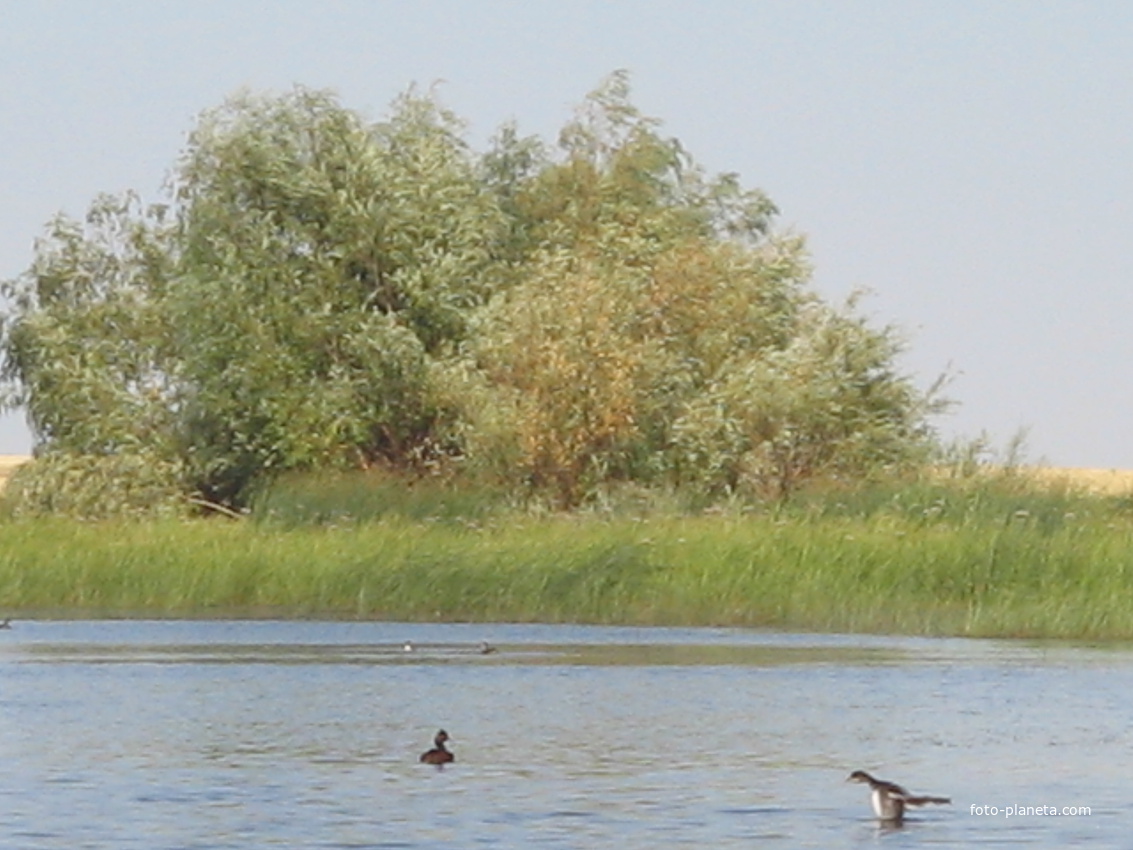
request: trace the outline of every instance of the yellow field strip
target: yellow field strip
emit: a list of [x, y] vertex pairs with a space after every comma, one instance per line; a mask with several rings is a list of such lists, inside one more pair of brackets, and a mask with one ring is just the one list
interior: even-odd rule
[[1064, 486], [1074, 489], [1104, 495], [1116, 495], [1133, 494], [1133, 470], [1059, 467], [1032, 467], [1021, 470], [1026, 474], [1031, 476], [1037, 481], [1055, 486]]
[[17, 467], [31, 459], [29, 455], [0, 455], [0, 483], [2, 483], [12, 472]]

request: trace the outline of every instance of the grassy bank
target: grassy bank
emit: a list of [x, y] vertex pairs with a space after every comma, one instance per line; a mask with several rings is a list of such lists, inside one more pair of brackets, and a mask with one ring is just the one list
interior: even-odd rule
[[835, 495], [799, 502], [788, 510], [696, 516], [610, 514], [539, 518], [507, 511], [481, 512], [475, 523], [457, 516], [411, 517], [388, 511], [382, 517], [352, 524], [335, 523], [198, 521], [98, 524], [43, 520], [0, 524], [0, 616], [33, 614], [195, 616], [262, 615], [457, 620], [556, 621], [640, 624], [733, 625], [808, 630], [895, 632], [917, 634], [1133, 639], [1133, 526], [1127, 502], [1048, 491], [1026, 495], [1003, 487], [928, 488]]

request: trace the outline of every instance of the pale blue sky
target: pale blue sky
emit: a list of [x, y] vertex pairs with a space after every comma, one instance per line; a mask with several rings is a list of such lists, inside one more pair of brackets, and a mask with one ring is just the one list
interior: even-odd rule
[[[133, 188], [154, 199], [197, 114], [239, 88], [282, 90], [295, 83], [337, 90], [346, 105], [377, 119], [406, 85], [443, 80], [442, 100], [470, 123], [470, 140], [477, 145], [505, 120], [516, 119], [523, 130], [552, 138], [580, 99], [614, 68], [631, 70], [637, 105], [658, 118], [710, 169], [738, 171], [746, 184], [764, 188], [782, 209], [781, 225], [808, 235], [820, 291], [837, 300], [859, 286], [874, 291], [866, 306], [876, 320], [904, 327], [912, 346], [903, 364], [926, 385], [943, 370], [957, 373], [949, 392], [961, 406], [938, 423], [946, 435], [989, 432], [1002, 444], [1020, 427], [1029, 427], [1029, 458], [1069, 466], [1133, 467], [1133, 5], [1125, 2], [832, 2], [712, 2], [537, 2], [405, 0], [28, 2], [0, 0], [0, 277], [13, 277], [29, 264], [33, 239], [56, 210], [80, 215], [97, 192]], [[19, 416], [0, 421], [0, 453], [27, 451], [31, 440]]]

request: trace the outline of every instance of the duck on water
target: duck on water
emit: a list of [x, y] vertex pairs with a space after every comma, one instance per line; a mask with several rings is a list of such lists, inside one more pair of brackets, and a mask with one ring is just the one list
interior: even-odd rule
[[419, 761], [422, 763], [439, 765], [453, 762], [455, 758], [454, 754], [446, 749], [445, 745], [449, 738], [448, 734], [444, 729], [439, 730], [434, 739], [434, 747], [421, 755]]
[[862, 770], [854, 770], [846, 781], [870, 785], [871, 791], [871, 801], [873, 810], [878, 819], [889, 824], [902, 824], [907, 806], [922, 806], [928, 804], [937, 804], [946, 805], [951, 803], [950, 798], [931, 796], [919, 796], [910, 794], [906, 789], [895, 783], [879, 779]]

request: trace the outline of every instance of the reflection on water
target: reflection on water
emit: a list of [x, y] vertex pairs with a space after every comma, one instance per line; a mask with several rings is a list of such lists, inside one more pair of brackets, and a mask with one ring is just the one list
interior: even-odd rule
[[[741, 847], [974, 846], [1126, 846], [1130, 691], [1133, 656], [1127, 648], [697, 630], [590, 628], [554, 626], [221, 622], [16, 622], [0, 639], [0, 847], [299, 847]], [[915, 812], [901, 831], [883, 833], [869, 813], [868, 789], [843, 781], [857, 767], [923, 792], [951, 796], [955, 805]], [[457, 763], [439, 769], [416, 762], [441, 726], [450, 733]], [[1008, 806], [1090, 806], [1089, 816], [1004, 816]], [[973, 806], [996, 807], [1001, 814], [973, 815]]]

